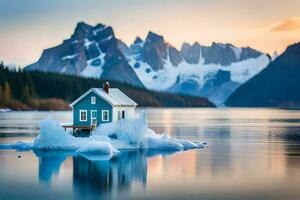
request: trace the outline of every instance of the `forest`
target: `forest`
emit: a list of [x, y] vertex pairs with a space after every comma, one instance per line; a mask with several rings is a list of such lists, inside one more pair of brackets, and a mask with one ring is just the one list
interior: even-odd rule
[[14, 110], [69, 110], [69, 104], [89, 89], [93, 87], [102, 87], [102, 85], [105, 81], [109, 81], [111, 87], [117, 87], [135, 101], [142, 107], [214, 107], [214, 104], [205, 98], [184, 95], [180, 95], [161, 92], [151, 91], [144, 88], [139, 88], [125, 83], [113, 81], [82, 77], [70, 75], [64, 75], [56, 73], [49, 73], [34, 71], [29, 72], [21, 69], [11, 69], [3, 63], [0, 63], [0, 108], [8, 108]]

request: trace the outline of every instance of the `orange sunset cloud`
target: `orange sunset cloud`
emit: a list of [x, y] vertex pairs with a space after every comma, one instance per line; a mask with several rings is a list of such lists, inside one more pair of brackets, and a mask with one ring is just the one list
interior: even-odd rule
[[292, 18], [288, 18], [275, 24], [271, 26], [271, 31], [279, 32], [283, 32], [294, 31], [300, 30], [300, 17], [290, 17]]

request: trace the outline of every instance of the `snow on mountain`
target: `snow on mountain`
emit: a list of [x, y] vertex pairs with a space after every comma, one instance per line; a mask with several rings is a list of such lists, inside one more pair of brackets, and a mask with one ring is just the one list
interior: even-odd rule
[[291, 107], [295, 108], [300, 106], [300, 83], [300, 43], [295, 43], [295, 44], [288, 46], [286, 50], [279, 56], [277, 58], [277, 55], [273, 56], [273, 61], [263, 70], [241, 86], [226, 100], [226, 105], [236, 107]]
[[[87, 77], [102, 78], [115, 80], [130, 83], [142, 87], [143, 85], [134, 73], [134, 72], [128, 64], [123, 54], [119, 48], [119, 40], [116, 39], [112, 27], [101, 24], [94, 26], [89, 25], [83, 22], [78, 23], [72, 36], [68, 39], [63, 41], [63, 43], [55, 47], [44, 50], [40, 59], [36, 62], [26, 67], [25, 70], [35, 70], [49, 72], [55, 72], [68, 74], [79, 75]], [[116, 71], [119, 72], [117, 75]]]
[[272, 57], [272, 61], [273, 61], [279, 56], [277, 52], [278, 51], [275, 51], [272, 56], [271, 59]]
[[239, 48], [233, 46], [230, 46], [230, 47], [233, 51], [237, 59], [238, 60], [239, 60], [242, 52], [242, 50], [243, 49]]
[[163, 60], [164, 64], [163, 68], [158, 70], [153, 70], [151, 66], [144, 62], [139, 60], [139, 54], [127, 54], [126, 57], [128, 59], [129, 63], [145, 86], [150, 89], [162, 90], [166, 90], [172, 86], [178, 83], [179, 80], [183, 81], [187, 78], [197, 79], [200, 86], [203, 86], [206, 81], [205, 79], [208, 75], [212, 75], [216, 74], [220, 70], [227, 71], [231, 73], [231, 80], [241, 84], [245, 82], [253, 76], [261, 71], [269, 62], [269, 58], [267, 55], [263, 54], [256, 58], [250, 58], [246, 60], [241, 61], [232, 63], [230, 65], [224, 66], [217, 64], [204, 64], [205, 61], [203, 57], [200, 57], [200, 61], [196, 64], [192, 64], [188, 63], [184, 60], [175, 67], [171, 62], [169, 56], [167, 59]]
[[[87, 65], [84, 69], [80, 74], [83, 76], [88, 77], [92, 77], [97, 78], [101, 77], [103, 70], [103, 66], [105, 62], [105, 56], [106, 54], [102, 52], [99, 46], [99, 44], [94, 41], [92, 42], [87, 39], [85, 39], [85, 47], [89, 49], [90, 45], [95, 45], [97, 50], [99, 53], [99, 55], [87, 61]], [[112, 36], [110, 36], [105, 40], [110, 40]], [[96, 33], [99, 32], [98, 30]], [[95, 31], [94, 32], [95, 34]]]
[[221, 105], [226, 99], [235, 89], [258, 73], [268, 65], [270, 61], [270, 56], [250, 48], [242, 48], [236, 47], [231, 44], [225, 44], [213, 42], [211, 46], [203, 46], [196, 42], [194, 44], [184, 43], [179, 51], [165, 41], [163, 36], [150, 31], [144, 40], [139, 37], [135, 39], [134, 43], [128, 46], [120, 40], [115, 38], [113, 30], [110, 26], [99, 24], [92, 26], [80, 21], [77, 26], [72, 36], [60, 45], [43, 51], [41, 58], [35, 63], [26, 67], [26, 70], [32, 70], [47, 71], [78, 75], [88, 77], [101, 78], [115, 80], [124, 82], [154, 90], [165, 91], [207, 97], [216, 104]]
[[[124, 54], [130, 65], [144, 85], [148, 89], [200, 96], [205, 96], [218, 105], [221, 105], [226, 99], [235, 89], [265, 68], [269, 64], [270, 60], [269, 56], [249, 48], [239, 48], [229, 44], [213, 43], [211, 47], [202, 46], [197, 43], [191, 45], [187, 43], [183, 44], [180, 52], [168, 44], [164, 42], [163, 37], [155, 35], [156, 34], [150, 31], [145, 41], [140, 39], [135, 41]], [[220, 72], [228, 72], [228, 79], [217, 78]], [[151, 45], [147, 44], [151, 40]], [[148, 54], [145, 57], [145, 52]]]

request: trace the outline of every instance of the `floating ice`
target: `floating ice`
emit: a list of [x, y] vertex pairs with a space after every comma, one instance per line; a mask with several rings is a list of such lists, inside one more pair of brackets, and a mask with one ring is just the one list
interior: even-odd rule
[[0, 112], [8, 112], [13, 111], [11, 109], [7, 108], [0, 108]]
[[143, 113], [136, 115], [130, 119], [124, 119], [111, 123], [103, 124], [96, 128], [95, 132], [92, 132], [90, 137], [82, 138], [73, 136], [64, 130], [59, 123], [51, 118], [47, 118], [40, 121], [39, 125], [40, 129], [39, 135], [35, 138], [33, 143], [18, 142], [13, 144], [0, 145], [0, 148], [23, 150], [35, 149], [48, 150], [69, 150], [74, 151], [78, 154], [89, 154], [100, 155], [98, 154], [113, 155], [118, 154], [119, 150], [128, 149], [140, 149], [163, 150], [183, 150], [195, 148], [202, 148], [207, 145], [204, 143], [196, 143], [186, 140], [175, 139], [165, 134], [157, 134], [148, 127], [146, 113]]
[[31, 150], [33, 146], [33, 143], [29, 142], [25, 142], [19, 141], [13, 144], [2, 144], [0, 145], [0, 149], [11, 149], [22, 150], [20, 151], [25, 150]]
[[119, 152], [119, 151], [113, 148], [111, 144], [107, 142], [92, 141], [85, 145], [84, 145], [78, 149], [77, 150], [76, 152], [78, 153], [85, 154], [89, 153], [92, 154], [115, 154]]
[[122, 119], [112, 123], [103, 124], [97, 127], [95, 131], [92, 134], [91, 138], [96, 138], [102, 136], [110, 138], [112, 142], [117, 149], [140, 148], [148, 148], [147, 140], [150, 130], [147, 125], [147, 117], [145, 112], [133, 116], [129, 119]]

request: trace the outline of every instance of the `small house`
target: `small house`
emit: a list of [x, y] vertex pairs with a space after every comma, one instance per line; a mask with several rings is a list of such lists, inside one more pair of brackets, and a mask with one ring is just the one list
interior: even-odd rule
[[137, 103], [135, 102], [117, 88], [110, 88], [107, 81], [103, 86], [103, 88], [91, 88], [72, 103], [71, 102], [70, 106], [73, 110], [73, 129], [77, 128], [80, 130], [85, 128], [86, 129], [105, 123], [113, 122], [122, 119], [126, 118], [133, 114]]

